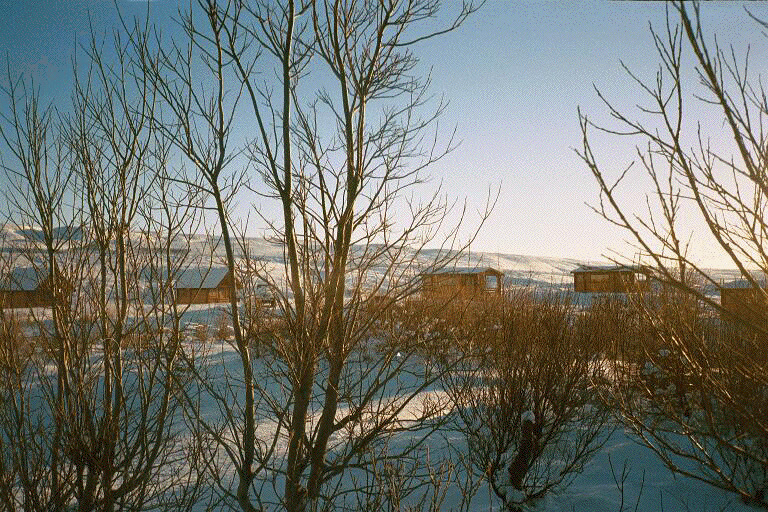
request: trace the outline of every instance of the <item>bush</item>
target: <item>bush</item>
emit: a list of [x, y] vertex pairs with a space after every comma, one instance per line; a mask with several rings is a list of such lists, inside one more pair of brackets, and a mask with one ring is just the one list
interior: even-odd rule
[[446, 386], [454, 402], [457, 428], [465, 435], [475, 476], [486, 479], [496, 495], [508, 510], [519, 510], [522, 505], [566, 486], [600, 448], [607, 437], [609, 414], [601, 405], [595, 383], [601, 381], [601, 365], [579, 337], [579, 330], [574, 329], [575, 310], [567, 300], [554, 296], [535, 299], [529, 291], [513, 293], [494, 310], [486, 311], [486, 324], [496, 328], [476, 331], [473, 343], [477, 356], [446, 379]]
[[22, 327], [19, 321], [15, 316], [3, 314], [0, 318], [0, 372], [0, 376], [4, 376], [10, 372], [13, 373], [19, 371], [26, 366], [27, 362], [34, 352], [34, 341], [24, 334]]
[[625, 425], [675, 472], [704, 481], [716, 487], [737, 493], [746, 501], [768, 509], [768, 421], [764, 412], [768, 409], [768, 365], [766, 361], [764, 336], [746, 326], [718, 321], [692, 296], [680, 294], [675, 301], [661, 293], [633, 303], [634, 313], [646, 327], [646, 336], [638, 339], [645, 361], [629, 365], [616, 361], [614, 368], [615, 385], [610, 398], [612, 406], [620, 413]]

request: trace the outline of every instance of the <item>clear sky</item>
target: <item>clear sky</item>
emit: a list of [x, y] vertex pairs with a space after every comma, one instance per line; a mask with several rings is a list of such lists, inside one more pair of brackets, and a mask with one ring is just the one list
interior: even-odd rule
[[[581, 144], [577, 108], [599, 120], [607, 120], [606, 109], [598, 100], [594, 85], [623, 107], [631, 108], [637, 101], [638, 91], [621, 68], [621, 61], [644, 78], [653, 78], [658, 62], [649, 31], [649, 23], [662, 29], [666, 6], [660, 2], [573, 2], [488, 0], [482, 10], [457, 31], [426, 44], [417, 51], [426, 69], [432, 68], [433, 91], [449, 100], [450, 107], [440, 126], [456, 127], [461, 146], [432, 170], [450, 196], [467, 198], [469, 205], [481, 206], [489, 186], [501, 186], [499, 201], [490, 221], [473, 246], [475, 250], [596, 260], [613, 249], [626, 253], [624, 234], [609, 226], [584, 204], [597, 202], [597, 185], [573, 149]], [[7, 60], [11, 75], [30, 74], [50, 98], [69, 96], [71, 82], [71, 60], [77, 44], [89, 36], [89, 18], [98, 31], [117, 22], [112, 0], [0, 0], [4, 19], [0, 26], [0, 55]], [[705, 3], [705, 23], [722, 41], [735, 43], [737, 50], [749, 42], [754, 43], [753, 56], [757, 64], [764, 62], [765, 53], [757, 47], [766, 46], [758, 26], [748, 19], [740, 2]], [[631, 148], [606, 140], [595, 142], [603, 157], [614, 169], [622, 168], [632, 160]], [[173, 31], [170, 19], [178, 0], [157, 0], [151, 4], [157, 22]], [[715, 265], [724, 261], [707, 251], [707, 243], [702, 237], [697, 250], [701, 261]], [[129, 15], [143, 11], [146, 2], [119, 0], [120, 8]], [[768, 4], [750, 4], [751, 11], [768, 18]], [[641, 204], [643, 190], [630, 190], [626, 199]]]

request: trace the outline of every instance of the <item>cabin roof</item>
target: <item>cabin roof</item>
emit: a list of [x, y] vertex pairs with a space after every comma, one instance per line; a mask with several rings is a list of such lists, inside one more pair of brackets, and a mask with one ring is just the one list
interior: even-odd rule
[[[745, 279], [737, 279], [732, 281], [726, 282], [719, 285], [719, 288], [724, 289], [746, 289], [753, 288], [752, 284], [749, 280]], [[758, 284], [757, 285], [764, 288], [768, 286], [765, 280], [758, 279], [754, 281]]]
[[217, 287], [227, 275], [228, 271], [228, 267], [191, 267], [183, 270], [179, 273], [176, 279], [176, 288], [212, 289]]
[[451, 268], [445, 268], [441, 269], [431, 272], [425, 273], [425, 275], [435, 275], [458, 274], [477, 274], [490, 273], [500, 275], [504, 274], [499, 270], [495, 269], [491, 267], [453, 267]]
[[581, 265], [570, 272], [573, 273], [585, 273], [598, 272], [602, 273], [607, 272], [626, 272], [645, 273], [644, 267], [627, 265]]
[[[65, 225], [53, 228], [51, 234], [54, 240], [63, 241], [74, 240], [79, 241], [83, 239], [84, 235], [84, 230], [82, 226], [69, 226]], [[20, 235], [27, 240], [34, 241], [44, 241], [44, 236], [43, 231], [38, 227], [21, 227], [15, 230], [16, 234]]]
[[9, 273], [4, 273], [0, 279], [0, 289], [12, 291], [32, 291], [36, 290], [41, 282], [45, 280], [46, 276], [39, 270], [33, 267], [16, 267]]

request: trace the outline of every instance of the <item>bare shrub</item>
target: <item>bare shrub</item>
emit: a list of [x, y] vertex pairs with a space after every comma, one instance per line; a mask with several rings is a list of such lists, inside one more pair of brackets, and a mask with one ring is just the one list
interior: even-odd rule
[[196, 341], [203, 343], [209, 341], [209, 326], [205, 324], [196, 324], [193, 329], [193, 334]]
[[233, 330], [229, 316], [225, 310], [219, 310], [215, 316], [214, 325], [214, 336], [219, 340], [225, 341], [233, 339]]
[[[12, 372], [19, 368], [23, 368], [35, 351], [35, 342], [34, 338], [26, 335], [19, 320], [15, 314], [0, 311], [0, 372]], [[0, 374], [0, 379], [3, 379], [2, 374]]]
[[359, 482], [355, 487], [361, 490], [354, 495], [356, 510], [367, 511], [393, 510], [436, 511], [443, 510], [447, 493], [456, 475], [454, 464], [448, 460], [431, 461], [429, 450], [419, 450], [420, 458], [400, 458], [390, 459], [386, 457], [373, 463], [365, 483]]
[[[641, 95], [636, 112], [628, 113], [610, 103], [606, 95], [599, 93], [616, 125], [598, 127], [580, 113], [583, 144], [579, 152], [600, 187], [600, 202], [595, 211], [630, 235], [634, 252], [648, 262], [664, 291], [649, 302], [637, 301], [636, 316], [647, 328], [640, 344], [645, 360], [640, 368], [622, 365], [614, 399], [627, 425], [671, 470], [737, 494], [747, 501], [768, 509], [768, 421], [765, 416], [768, 375], [765, 352], [766, 327], [765, 318], [766, 291], [761, 277], [768, 269], [768, 252], [765, 244], [768, 179], [766, 172], [766, 115], [768, 105], [759, 76], [752, 71], [748, 49], [743, 58], [735, 48], [724, 48], [708, 33], [700, 12], [706, 4], [679, 2], [670, 4], [666, 27], [652, 33], [660, 66], [655, 78], [646, 82], [628, 70]], [[684, 227], [683, 217], [697, 218], [699, 239], [707, 236], [707, 253], [720, 253], [736, 270], [754, 300], [742, 311], [730, 310], [709, 293], [722, 283], [688, 252], [693, 228]], [[635, 141], [634, 162], [612, 173], [593, 152], [592, 143], [599, 133], [612, 137], [627, 136]], [[636, 170], [650, 188], [640, 212], [624, 200], [625, 178]], [[691, 119], [691, 113], [702, 106], [709, 110], [707, 119]], [[696, 68], [693, 80], [685, 70], [691, 61]], [[767, 25], [753, 16], [753, 22]]]
[[614, 386], [610, 401], [628, 427], [675, 472], [707, 482], [714, 486], [740, 494], [744, 500], [765, 507], [765, 491], [768, 481], [765, 409], [768, 405], [768, 384], [764, 371], [766, 367], [762, 336], [743, 326], [736, 327], [714, 320], [707, 310], [693, 304], [689, 296], [682, 296], [676, 306], [663, 298], [654, 304], [649, 297], [636, 305], [635, 313], [647, 326], [647, 336], [639, 340], [644, 354], [644, 359], [633, 364], [614, 364]]
[[642, 334], [638, 318], [629, 304], [625, 297], [593, 297], [591, 302], [575, 315], [574, 328], [579, 334], [582, 345], [595, 354], [600, 354], [626, 362], [639, 361], [643, 359], [643, 350], [638, 341]]
[[568, 300], [555, 296], [536, 299], [531, 291], [513, 292], [492, 314], [485, 315], [491, 328], [478, 331], [473, 344], [477, 355], [447, 376], [446, 386], [454, 402], [457, 428], [466, 436], [474, 476], [488, 480], [497, 497], [508, 510], [520, 510], [521, 506], [567, 485], [600, 448], [607, 437], [609, 413], [601, 405], [593, 383], [600, 381], [601, 368], [591, 351], [585, 349], [573, 328], [574, 310]]
[[[99, 510], [163, 508], [172, 493], [178, 509], [189, 503], [190, 492], [174, 490], [195, 471], [183, 464], [192, 449], [180, 435], [179, 383], [172, 372], [179, 355], [178, 337], [156, 337], [159, 328], [179, 321], [162, 303], [137, 304], [143, 269], [170, 255], [173, 238], [188, 221], [192, 200], [171, 201], [169, 190], [160, 186], [168, 161], [167, 147], [150, 126], [149, 112], [155, 107], [152, 87], [130, 70], [122, 38], [115, 36], [115, 60], [108, 62], [95, 36], [86, 50], [88, 70], [77, 74], [71, 105], [42, 106], [37, 89], [11, 75], [3, 92], [5, 106], [0, 123], [3, 179], [10, 185], [3, 192], [4, 227], [33, 234], [12, 246], [12, 253], [33, 264], [35, 280], [46, 283], [51, 295], [44, 307], [26, 308], [38, 345], [36, 356], [24, 359], [16, 348], [26, 340], [13, 328], [2, 335], [6, 353], [0, 403], [0, 505], [7, 510]], [[186, 258], [175, 256], [177, 268]]]

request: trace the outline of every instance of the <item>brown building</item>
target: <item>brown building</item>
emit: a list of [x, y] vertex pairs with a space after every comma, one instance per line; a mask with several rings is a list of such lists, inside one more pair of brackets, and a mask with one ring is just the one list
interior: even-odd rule
[[17, 267], [7, 274], [0, 277], [0, 309], [27, 309], [35, 307], [53, 307], [56, 296], [61, 300], [68, 298], [72, 290], [70, 283], [57, 272], [56, 277], [57, 290], [52, 286], [51, 277], [47, 270], [30, 267]]
[[[190, 268], [181, 272], [177, 278], [175, 289], [177, 304], [201, 304], [224, 303], [230, 302], [230, 284], [232, 280], [232, 276], [227, 267], [218, 267], [204, 268]], [[235, 287], [239, 290], [241, 286], [239, 281], [235, 279]]]
[[424, 274], [422, 278], [422, 290], [425, 295], [440, 295], [473, 296], [481, 294], [490, 294], [501, 295], [503, 291], [503, 272], [489, 267], [459, 268], [443, 269], [435, 272]]
[[621, 265], [593, 266], [582, 265], [572, 271], [574, 278], [574, 291], [584, 293], [625, 293], [649, 290], [649, 281], [647, 272], [641, 267]]
[[747, 280], [741, 279], [720, 285], [722, 315], [724, 320], [735, 321], [750, 323], [756, 326], [764, 326], [768, 320], [768, 302], [766, 298], [768, 291], [765, 283], [757, 282], [759, 286], [755, 286]]

